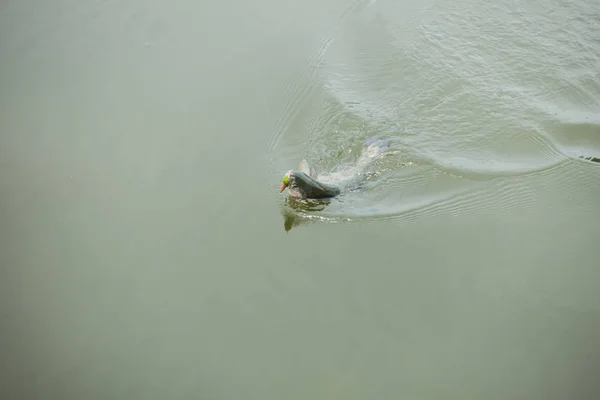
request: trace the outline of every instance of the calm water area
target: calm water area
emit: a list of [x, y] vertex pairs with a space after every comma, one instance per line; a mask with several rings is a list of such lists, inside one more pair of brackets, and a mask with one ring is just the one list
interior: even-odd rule
[[[430, 0], [279, 0], [210, 2], [141, 0], [2, 0], [0, 10], [0, 399], [157, 399], [250, 400], [382, 399], [591, 400], [600, 399], [600, 1]], [[283, 176], [305, 159], [323, 180], [342, 187], [341, 196], [315, 205], [289, 201], [288, 192], [279, 193]], [[383, 144], [376, 157], [370, 151], [372, 142]]]

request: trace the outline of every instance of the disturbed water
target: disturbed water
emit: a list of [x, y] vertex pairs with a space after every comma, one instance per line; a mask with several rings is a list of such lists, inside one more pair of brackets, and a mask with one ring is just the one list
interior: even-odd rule
[[[0, 6], [0, 283], [1, 398], [14, 399], [196, 398], [209, 399], [353, 399], [377, 398], [596, 399], [600, 394], [597, 373], [600, 362], [600, 219], [600, 6], [598, 2], [432, 1], [276, 1], [222, 3], [62, 0], [57, 2], [5, 1]], [[293, 201], [279, 190], [283, 176], [306, 158], [320, 180], [340, 186], [342, 194], [326, 201]]]
[[[404, 10], [388, 1], [375, 4], [360, 4], [360, 10], [344, 21], [319, 57], [313, 92], [300, 95], [290, 95], [307, 114], [301, 128], [276, 126], [271, 141], [271, 151], [286, 157], [274, 157], [275, 170], [291, 164], [288, 153], [314, 160], [328, 170], [349, 168], [360, 154], [362, 141], [375, 133], [393, 142], [393, 149], [370, 173], [369, 190], [353, 201], [341, 201], [324, 213], [299, 215], [331, 220], [370, 217], [392, 218], [416, 212], [425, 207], [449, 206], [456, 201], [479, 203], [480, 192], [493, 184], [526, 207], [529, 200], [518, 193], [527, 185], [525, 178], [551, 170], [567, 179], [573, 169], [590, 167], [579, 159], [591, 161], [600, 153], [598, 104], [600, 59], [595, 49], [600, 36], [585, 42], [586, 30], [598, 23], [598, 11], [584, 14], [573, 4], [557, 5], [546, 13], [535, 13], [516, 3], [478, 6], [478, 2], [438, 9], [431, 3], [419, 11], [427, 16], [411, 29], [398, 22], [386, 21], [384, 17], [401, 14]], [[553, 18], [560, 15], [562, 20], [555, 24]], [[432, 185], [433, 191], [423, 190]]]

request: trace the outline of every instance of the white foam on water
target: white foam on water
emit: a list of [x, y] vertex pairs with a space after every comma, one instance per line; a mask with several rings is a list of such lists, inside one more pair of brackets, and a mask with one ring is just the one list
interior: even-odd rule
[[342, 186], [351, 182], [358, 178], [371, 163], [385, 153], [386, 146], [380, 139], [370, 144], [365, 148], [360, 156], [355, 163], [343, 166], [338, 170], [334, 172], [326, 173], [319, 175], [317, 179], [324, 183]]

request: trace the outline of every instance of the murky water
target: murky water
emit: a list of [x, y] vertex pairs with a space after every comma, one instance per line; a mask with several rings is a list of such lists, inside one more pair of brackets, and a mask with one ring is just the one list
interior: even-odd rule
[[[220, 3], [62, 0], [57, 2], [5, 1], [0, 6], [0, 293], [3, 399], [188, 398], [217, 399], [355, 399], [376, 398], [597, 399], [600, 393], [597, 377], [600, 364], [600, 163], [600, 7], [597, 2], [427, 1], [418, 3], [388, 1], [277, 1]], [[285, 173], [305, 158], [323, 180], [343, 187], [342, 195], [326, 202], [294, 203], [278, 190]], [[368, 145], [381, 142], [381, 153]]]

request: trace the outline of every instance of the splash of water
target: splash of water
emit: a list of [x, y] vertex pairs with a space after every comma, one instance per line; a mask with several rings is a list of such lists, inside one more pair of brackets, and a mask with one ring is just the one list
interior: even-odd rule
[[[390, 147], [388, 140], [384, 140], [377, 137], [371, 137], [365, 141], [363, 149], [359, 157], [355, 162], [342, 165], [339, 166], [335, 171], [314, 175], [314, 169], [309, 167], [305, 160], [300, 163], [300, 169], [311, 169], [311, 175], [316, 177], [321, 182], [338, 186], [344, 192], [352, 191], [360, 188], [366, 176], [365, 172], [374, 161], [384, 156]], [[332, 218], [319, 215], [333, 202], [339, 201], [339, 198], [331, 199], [322, 199], [318, 200], [310, 199], [293, 199], [289, 197], [285, 201], [286, 207], [281, 211], [284, 218], [284, 227], [287, 232], [293, 227], [303, 223], [327, 220], [331, 222], [340, 220], [340, 218]]]
[[318, 175], [317, 179], [323, 183], [330, 184], [345, 188], [354, 184], [360, 179], [368, 166], [374, 161], [383, 155], [388, 148], [388, 145], [386, 141], [377, 137], [372, 137], [365, 141], [365, 148], [355, 163], [342, 166], [336, 171], [325, 173]]

